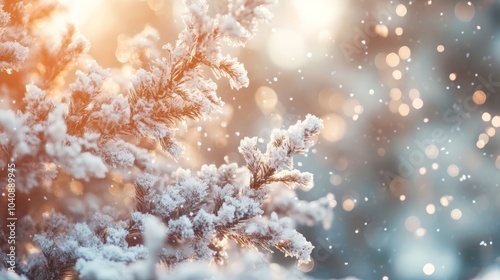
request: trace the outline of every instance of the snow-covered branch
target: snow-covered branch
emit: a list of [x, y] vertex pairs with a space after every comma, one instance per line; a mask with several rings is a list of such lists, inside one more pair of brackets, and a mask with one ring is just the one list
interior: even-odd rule
[[[298, 186], [307, 190], [313, 186], [313, 174], [294, 169], [293, 156], [307, 153], [322, 127], [322, 120], [310, 115], [285, 130], [274, 130], [264, 153], [259, 149], [256, 138], [244, 138], [238, 149], [246, 162], [243, 167], [235, 163], [202, 166], [197, 172], [181, 168], [169, 173], [155, 161], [156, 154], [164, 154], [158, 149], [139, 144], [141, 139], [155, 140], [165, 153], [177, 159], [185, 149], [174, 137], [179, 124], [192, 120], [208, 119], [221, 111], [224, 103], [217, 94], [217, 85], [204, 71], [211, 71], [217, 79], [227, 77], [231, 88], [238, 89], [249, 86], [247, 72], [238, 59], [222, 53], [222, 43], [241, 47], [256, 34], [258, 22], [270, 20], [270, 0], [230, 1], [220, 13], [212, 15], [205, 0], [185, 0], [187, 11], [183, 18], [185, 26], [174, 44], [159, 45], [159, 32], [150, 27], [119, 46], [135, 71], [131, 77], [116, 78], [112, 71], [103, 68], [94, 60], [87, 61], [84, 68], [76, 71], [74, 81], [64, 81], [68, 72], [89, 48], [89, 43], [70, 25], [50, 48], [49, 43], [35, 44], [41, 38], [34, 31], [38, 22], [47, 20], [36, 6], [49, 13], [57, 11], [55, 2], [27, 4], [9, 2], [0, 13], [0, 70], [17, 70], [22, 78], [6, 92], [22, 92], [18, 107], [0, 110], [0, 167], [3, 171], [9, 162], [16, 162], [17, 191], [29, 194], [46, 192], [59, 200], [65, 187], [76, 193], [83, 193], [104, 180], [125, 181], [134, 189], [134, 209], [117, 210], [110, 205], [101, 210], [96, 203], [88, 207], [90, 213], [72, 212], [75, 216], [44, 210], [42, 217], [26, 214], [21, 218], [25, 235], [20, 236], [19, 262], [16, 272], [31, 279], [61, 279], [65, 277], [87, 279], [158, 279], [182, 276], [178, 268], [187, 263], [211, 269], [213, 277], [237, 276], [244, 272], [229, 269], [230, 257], [241, 251], [246, 266], [263, 267], [269, 264], [266, 260], [255, 261], [256, 248], [264, 250], [257, 254], [266, 254], [276, 249], [302, 263], [309, 261], [314, 246], [295, 230], [294, 220], [305, 223], [329, 220], [329, 202], [323, 201], [297, 206], [289, 196], [295, 196], [294, 188]], [[285, 185], [290, 187], [281, 201], [275, 197]], [[18, 279], [17, 275], [0, 272], [0, 276]], [[0, 264], [5, 265], [7, 257], [2, 251]], [[269, 270], [260, 269], [261, 275], [270, 275]], [[5, 244], [6, 236], [1, 234], [0, 244]], [[86, 204], [99, 197], [91, 195]], [[116, 89], [109, 85], [124, 84]]]

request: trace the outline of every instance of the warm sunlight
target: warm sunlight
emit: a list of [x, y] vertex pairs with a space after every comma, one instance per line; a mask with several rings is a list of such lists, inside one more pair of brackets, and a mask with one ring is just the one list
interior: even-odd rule
[[346, 5], [346, 0], [310, 0], [306, 1], [300, 0], [294, 0], [293, 2], [299, 17], [300, 22], [299, 27], [305, 32], [317, 32], [324, 29], [329, 30], [335, 30], [338, 22], [342, 20], [342, 15], [344, 12]]
[[143, 279], [385, 279], [468, 279], [483, 280], [500, 279], [500, 205], [500, 97], [500, 1], [328, 0], [0, 0], [0, 226], [0, 279], [130, 280]]

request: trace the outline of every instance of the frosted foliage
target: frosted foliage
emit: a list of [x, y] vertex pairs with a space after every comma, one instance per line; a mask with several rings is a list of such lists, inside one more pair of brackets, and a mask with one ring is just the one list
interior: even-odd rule
[[107, 169], [101, 158], [88, 152], [84, 152], [80, 144], [76, 142], [73, 142], [68, 145], [66, 140], [67, 134], [67, 127], [63, 117], [63, 111], [64, 107], [58, 107], [57, 109], [49, 114], [45, 131], [45, 137], [47, 142], [45, 146], [45, 151], [49, 157], [52, 157], [54, 161], [66, 166], [69, 171], [78, 179], [84, 179], [94, 177], [103, 178]]
[[152, 187], [157, 182], [159, 178], [156, 176], [148, 173], [144, 173], [144, 174], [137, 178], [136, 183], [142, 187], [148, 189]]
[[270, 213], [275, 212], [279, 215], [285, 215], [291, 219], [295, 223], [311, 226], [320, 222], [321, 222], [327, 230], [330, 226], [332, 221], [332, 212], [328, 209], [333, 198], [331, 199], [324, 197], [311, 202], [305, 201], [297, 200], [297, 195], [293, 189], [283, 188], [273, 188], [270, 193], [268, 198], [264, 203], [263, 208], [266, 213]]
[[103, 157], [110, 166], [111, 164], [114, 168], [119, 167], [132, 167], [136, 159], [134, 155], [130, 150], [129, 144], [121, 140], [115, 141], [109, 141], [105, 148], [105, 153]]
[[258, 188], [258, 185], [273, 182], [283, 182], [292, 187], [299, 185], [308, 190], [312, 185], [313, 176], [309, 173], [302, 173], [296, 170], [289, 170], [293, 168], [293, 154], [305, 154], [313, 144], [312, 138], [320, 131], [323, 126], [322, 121], [318, 118], [311, 115], [307, 115], [304, 121], [299, 121], [287, 130], [280, 130], [276, 129], [271, 132], [271, 141], [267, 144], [267, 148], [265, 153], [260, 152], [257, 147], [257, 138], [246, 138], [242, 140], [240, 145], [239, 150], [247, 162], [247, 166], [253, 175], [251, 181], [252, 188]]
[[[102, 104], [99, 110], [90, 115], [90, 118], [94, 119], [100, 122], [105, 128], [112, 129], [115, 127], [120, 127], [127, 124], [130, 118], [130, 108], [127, 101], [124, 97], [120, 95], [116, 97], [110, 94], [109, 96], [99, 96], [96, 99], [97, 102]], [[99, 97], [103, 99], [99, 101]]]
[[268, 21], [272, 18], [272, 14], [267, 7], [275, 1], [263, 0], [259, 1], [235, 1], [229, 4], [229, 14], [222, 16], [219, 25], [219, 29], [222, 34], [226, 35], [229, 40], [235, 45], [240, 45], [254, 36], [257, 30], [257, 24], [259, 20]]
[[9, 34], [9, 23], [11, 19], [10, 14], [4, 10], [4, 6], [0, 3], [0, 72], [5, 71], [9, 72], [13, 70], [19, 71], [23, 65], [23, 63], [28, 57], [29, 52], [29, 48], [13, 40], [8, 40], [9, 36], [4, 36]]
[[[0, 5], [0, 27], [3, 27], [7, 25], [7, 24], [10, 20], [10, 14], [4, 11], [3, 9], [3, 5]], [[0, 33], [0, 34], [4, 34], [2, 33]]]
[[169, 233], [172, 234], [176, 235], [182, 238], [183, 239], [190, 239], [194, 238], [194, 234], [191, 221], [185, 216], [181, 216], [181, 217], [175, 220], [170, 220], [168, 224]]
[[[0, 141], [3, 146], [15, 145], [13, 152], [14, 154], [22, 156], [27, 154], [31, 151], [26, 141], [28, 130], [22, 126], [23, 120], [16, 117], [15, 113], [10, 110], [6, 111], [0, 111], [0, 124], [2, 131], [0, 134], [4, 137], [0, 137]], [[4, 164], [5, 167], [5, 161]]]
[[103, 69], [99, 66], [95, 60], [91, 60], [87, 65], [87, 73], [80, 71], [76, 71], [76, 79], [73, 83], [69, 85], [69, 89], [75, 93], [79, 92], [90, 95], [88, 97], [93, 97], [95, 93], [99, 91], [107, 77], [109, 76], [109, 72]]
[[[310, 255], [314, 247], [314, 246], [301, 235], [293, 229], [292, 222], [288, 217], [278, 218], [277, 214], [274, 211], [270, 216], [270, 220], [262, 219], [257, 219], [252, 222], [246, 224], [245, 228], [241, 230], [241, 234], [250, 240], [260, 240], [267, 236], [273, 238], [270, 240], [266, 240], [266, 243], [273, 244], [287, 255], [298, 258], [299, 262], [306, 263], [310, 261]], [[261, 246], [266, 246], [266, 244], [261, 244]]]
[[[92, 58], [82, 64], [82, 55], [88, 59], [89, 43], [71, 24], [56, 38], [54, 47], [39, 31], [38, 23], [50, 20], [52, 13], [59, 12], [59, 4], [49, 0], [0, 6], [0, 70], [13, 77], [16, 87], [5, 84], [7, 93], [14, 92], [21, 96], [7, 108], [0, 110], [0, 168], [6, 171], [9, 164], [15, 163], [16, 189], [34, 207], [18, 211], [20, 220], [27, 221], [19, 228], [16, 273], [0, 271], [0, 279], [186, 279], [213, 277], [217, 279], [270, 279], [301, 274], [270, 263], [269, 254], [276, 249], [301, 263], [308, 263], [314, 246], [295, 229], [296, 223], [309, 225], [331, 219], [329, 200], [305, 201], [296, 200], [295, 186], [308, 191], [313, 185], [313, 174], [294, 169], [293, 156], [307, 154], [322, 126], [322, 120], [310, 115], [288, 128], [274, 130], [264, 152], [259, 149], [257, 138], [243, 138], [238, 149], [245, 164], [229, 163], [218, 166], [204, 163], [197, 171], [179, 167], [185, 149], [175, 134], [198, 121], [215, 119], [223, 110], [224, 103], [217, 93], [217, 79], [228, 78], [230, 88], [238, 89], [249, 86], [247, 71], [239, 60], [223, 52], [223, 44], [242, 46], [257, 33], [258, 22], [271, 20], [269, 8], [273, 1], [262, 0], [228, 1], [227, 6], [214, 12], [205, 0], [185, 0], [186, 11], [182, 19], [184, 26], [174, 43], [162, 45], [161, 33], [148, 26], [139, 35], [119, 41], [119, 59], [130, 72], [130, 76], [114, 69], [104, 69]], [[0, 234], [0, 266], [6, 266], [6, 236]], [[85, 66], [76, 71], [72, 70], [76, 63]], [[184, 133], [182, 142], [189, 142]]]
[[[6, 111], [2, 111], [2, 141], [9, 153], [0, 155], [0, 163], [4, 166], [11, 155], [17, 160], [23, 160], [34, 155], [29, 161], [35, 166], [53, 162], [57, 163], [58, 169], [49, 171], [56, 175], [60, 169], [79, 179], [103, 178], [110, 169], [138, 166], [147, 170], [158, 169], [150, 165], [151, 160], [130, 143], [124, 143], [122, 138], [129, 135], [148, 138], [158, 141], [165, 152], [178, 159], [185, 150], [175, 138], [176, 124], [191, 119], [205, 119], [221, 111], [223, 103], [216, 93], [217, 87], [215, 82], [205, 77], [202, 66], [206, 66], [213, 71], [217, 78], [227, 77], [232, 87], [237, 89], [248, 85], [247, 72], [236, 59], [222, 53], [220, 32], [217, 27], [222, 17], [232, 16], [242, 26], [255, 26], [260, 19], [253, 11], [270, 3], [249, 2], [244, 6], [239, 4], [229, 9], [231, 14], [211, 16], [207, 15], [208, 7], [204, 1], [187, 2], [188, 11], [184, 18], [186, 26], [179, 36], [174, 47], [166, 45], [167, 57], [161, 57], [158, 52], [151, 54], [147, 63], [141, 63], [145, 68], [138, 69], [130, 79], [132, 86], [128, 95], [106, 92], [105, 83], [111, 81], [110, 71], [102, 68], [93, 60], [87, 63], [86, 71], [76, 71], [76, 78], [69, 86], [67, 97], [60, 100], [52, 98], [47, 92], [53, 89], [49, 82], [65, 70], [74, 58], [88, 50], [89, 43], [71, 27], [63, 36], [61, 45], [51, 54], [59, 59], [58, 69], [53, 70], [54, 75], [39, 83], [28, 85], [25, 96], [26, 110], [14, 116]], [[142, 33], [130, 41], [130, 53], [144, 54], [145, 50], [160, 50], [154, 46], [159, 40], [158, 31], [147, 27]], [[17, 63], [26, 58], [24, 47], [15, 45], [13, 60]], [[22, 178], [32, 178], [19, 186], [19, 191], [27, 191], [36, 184], [36, 179], [27, 174]], [[9, 28], [9, 13], [2, 11], [2, 27]], [[83, 146], [87, 141], [84, 135], [98, 135], [90, 146]], [[53, 178], [39, 171], [38, 177]], [[2, 44], [14, 44], [9, 41]]]
[[6, 69], [18, 70], [22, 67], [22, 63], [27, 57], [29, 52], [27, 48], [16, 42], [0, 42], [0, 70], [8, 70]]
[[[310, 254], [314, 246], [295, 230], [293, 221], [286, 217], [280, 218], [276, 212], [268, 213], [262, 210], [274, 207], [265, 199], [271, 188], [281, 187], [275, 183], [310, 185], [312, 180], [311, 174], [292, 170], [276, 170], [271, 167], [271, 157], [265, 156], [255, 147], [256, 141], [248, 138], [242, 141], [240, 150], [247, 162], [247, 169], [238, 167], [234, 163], [217, 167], [213, 165], [203, 165], [200, 171], [193, 173], [188, 170], [180, 169], [168, 176], [161, 177], [157, 180], [148, 174], [136, 180], [137, 193], [140, 194], [138, 209], [145, 214], [135, 213], [134, 228], [142, 230], [141, 216], [150, 213], [157, 215], [167, 224], [169, 240], [181, 240], [174, 243], [185, 244], [180, 248], [176, 244], [173, 251], [163, 250], [160, 259], [169, 264], [180, 261], [213, 259], [216, 261], [228, 253], [218, 244], [224, 239], [233, 240], [246, 247], [268, 249], [274, 247], [288, 255], [296, 258], [301, 262], [308, 262]], [[290, 130], [298, 135], [291, 147], [287, 145], [287, 157], [291, 157], [295, 154], [303, 153], [312, 145], [311, 138], [320, 131], [321, 122], [317, 120], [316, 125], [309, 125], [310, 121], [315, 122], [316, 118], [308, 116], [304, 122], [299, 122]], [[306, 223], [316, 222], [328, 218], [328, 203], [318, 202], [305, 208], [293, 205], [294, 199], [284, 202], [290, 204], [290, 212], [299, 221]], [[235, 178], [250, 171], [251, 182], [241, 182]], [[281, 132], [289, 138], [289, 130]], [[289, 214], [282, 211], [282, 215]], [[257, 165], [252, 161], [258, 161]]]

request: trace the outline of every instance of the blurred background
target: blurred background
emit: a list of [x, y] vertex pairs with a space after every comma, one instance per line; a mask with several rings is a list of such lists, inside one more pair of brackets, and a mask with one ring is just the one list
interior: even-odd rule
[[[315, 187], [307, 193], [298, 191], [298, 198], [312, 200], [333, 192], [337, 203], [332, 227], [326, 230], [320, 226], [299, 228], [316, 247], [313, 252], [313, 264], [300, 268], [317, 278], [339, 278], [351, 276], [364, 279], [497, 279], [500, 262], [500, 188], [497, 183], [500, 164], [500, 142], [496, 132], [500, 125], [500, 2], [492, 0], [469, 1], [347, 0], [283, 0], [273, 8], [275, 16], [271, 23], [261, 25], [259, 34], [242, 49], [225, 49], [245, 64], [251, 82], [248, 88], [238, 91], [231, 90], [226, 80], [219, 81], [219, 94], [227, 104], [221, 116], [205, 122], [189, 124], [181, 134], [189, 150], [179, 166], [194, 169], [205, 163], [244, 162], [236, 150], [243, 136], [258, 136], [267, 141], [271, 129], [289, 126], [309, 113], [322, 117], [325, 126], [316, 146], [307, 156], [296, 159], [297, 168], [315, 174]], [[181, 16], [184, 8], [181, 1], [153, 0], [142, 1], [136, 0], [67, 0], [71, 19], [92, 44], [90, 54], [101, 65], [130, 76], [135, 57], [128, 56], [124, 44], [149, 25], [159, 31], [159, 44], [173, 43], [182, 27]], [[210, 1], [214, 12], [224, 1]], [[276, 261], [290, 263], [276, 254]], [[111, 187], [110, 195], [118, 195]], [[133, 185], [124, 188], [133, 191]]]

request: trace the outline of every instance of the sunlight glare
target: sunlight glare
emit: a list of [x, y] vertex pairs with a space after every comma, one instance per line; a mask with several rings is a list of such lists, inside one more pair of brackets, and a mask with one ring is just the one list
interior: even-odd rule
[[345, 5], [343, 0], [330, 1], [332, 0], [312, 0], [306, 1], [300, 0], [296, 0], [292, 3], [294, 3], [301, 22], [301, 27], [305, 28], [306, 30], [322, 28], [328, 27], [329, 28], [333, 21], [338, 20], [344, 9]]
[[67, 7], [68, 7], [68, 16], [65, 17], [65, 19], [69, 19], [70, 22], [74, 24], [81, 29], [85, 25], [90, 22], [91, 18], [95, 15], [96, 11], [101, 11], [105, 10], [106, 5], [105, 1], [101, 0], [61, 0], [61, 3]]

